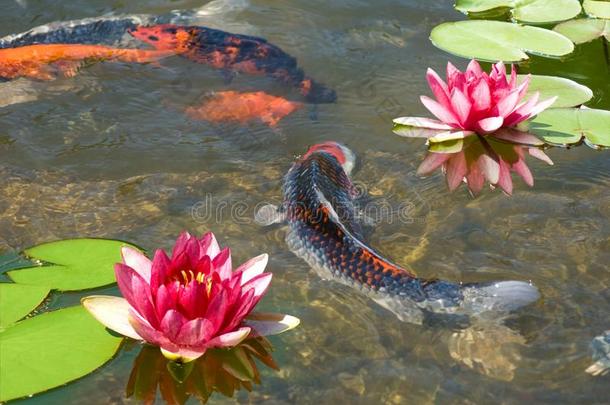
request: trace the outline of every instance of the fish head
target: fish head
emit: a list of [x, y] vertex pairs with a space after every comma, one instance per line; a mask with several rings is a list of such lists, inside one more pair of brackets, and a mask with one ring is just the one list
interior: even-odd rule
[[347, 174], [350, 174], [355, 165], [355, 154], [350, 149], [345, 146], [333, 141], [327, 141], [311, 146], [301, 159], [305, 159], [315, 153], [325, 153], [334, 157], [339, 163]]
[[197, 32], [189, 27], [180, 26], [172, 24], [160, 24], [146, 27], [144, 26], [139, 26], [129, 30], [129, 34], [135, 38], [148, 44], [159, 50], [178, 50], [187, 48], [192, 39]]

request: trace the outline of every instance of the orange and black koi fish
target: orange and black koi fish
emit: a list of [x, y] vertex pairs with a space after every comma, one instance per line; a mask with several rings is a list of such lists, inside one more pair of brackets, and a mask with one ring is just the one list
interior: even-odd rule
[[298, 88], [307, 101], [317, 103], [330, 103], [336, 101], [336, 94], [334, 90], [330, 89], [306, 76], [298, 66], [295, 58], [289, 55], [281, 49], [262, 38], [231, 33], [199, 26], [179, 26], [171, 24], [163, 24], [146, 27], [140, 26], [129, 31], [132, 36], [153, 46], [159, 50], [176, 50], [179, 54], [196, 62], [209, 65], [215, 68], [258, 75], [267, 75], [281, 82]]
[[137, 63], [150, 63], [175, 54], [175, 51], [167, 50], [147, 50], [114, 48], [106, 46], [96, 45], [68, 44], [39, 44], [12, 48], [0, 49], [0, 77], [6, 79], [12, 79], [20, 77], [25, 77], [43, 80], [52, 80], [58, 73], [68, 77], [75, 75], [82, 64], [99, 61], [117, 61]]
[[217, 92], [207, 101], [201, 106], [187, 108], [186, 113], [190, 118], [195, 119], [204, 120], [216, 123], [225, 122], [237, 122], [243, 124], [256, 120], [259, 120], [271, 127], [276, 126], [284, 117], [301, 108], [303, 105], [302, 103], [290, 101], [281, 97], [271, 95], [261, 91], [257, 92], [250, 92], [242, 93], [233, 91]]

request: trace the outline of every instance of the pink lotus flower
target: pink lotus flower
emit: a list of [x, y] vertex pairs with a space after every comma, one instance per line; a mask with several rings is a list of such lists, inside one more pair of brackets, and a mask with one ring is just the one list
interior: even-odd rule
[[298, 319], [282, 314], [250, 314], [267, 290], [272, 277], [271, 273], [263, 273], [269, 257], [265, 254], [251, 259], [233, 271], [230, 250], [220, 248], [213, 234], [209, 233], [198, 239], [185, 232], [177, 240], [170, 259], [163, 250], [157, 250], [152, 261], [135, 249], [128, 247], [122, 249], [123, 263], [116, 264], [115, 271], [118, 287], [125, 298], [106, 296], [92, 296], [83, 299], [83, 304], [101, 323], [120, 334], [158, 346], [166, 357], [174, 360], [191, 361], [203, 355], [208, 348], [236, 346], [250, 335], [264, 335], [280, 333], [298, 325]]
[[506, 130], [496, 137], [472, 137], [464, 140], [456, 149], [458, 151], [445, 150], [434, 152], [430, 151], [419, 166], [417, 173], [423, 176], [430, 174], [441, 166], [445, 174], [449, 189], [454, 190], [464, 181], [471, 192], [476, 195], [481, 191], [487, 180], [491, 185], [499, 187], [507, 194], [512, 194], [513, 188], [511, 172], [517, 173], [529, 186], [533, 186], [533, 176], [525, 161], [526, 154], [552, 165], [551, 159], [538, 147], [544, 143], [533, 135], [512, 130]]
[[421, 100], [424, 105], [438, 120], [416, 117], [397, 118], [394, 122], [398, 124], [453, 132], [457, 130], [462, 138], [476, 133], [482, 135], [490, 134], [501, 128], [510, 128], [538, 114], [553, 104], [557, 97], [538, 103], [540, 93], [535, 93], [526, 101], [524, 100], [530, 80], [529, 76], [518, 86], [517, 81], [517, 73], [512, 65], [510, 78], [507, 77], [505, 66], [500, 62], [494, 65], [490, 74], [485, 73], [476, 60], [472, 60], [464, 73], [460, 71], [449, 62], [447, 66], [447, 82], [443, 81], [435, 71], [428, 69], [427, 80], [436, 100], [422, 95]]

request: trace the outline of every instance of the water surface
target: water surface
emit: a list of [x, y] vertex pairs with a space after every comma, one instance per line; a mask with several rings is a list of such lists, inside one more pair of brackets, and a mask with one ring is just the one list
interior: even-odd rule
[[[429, 93], [423, 76], [428, 65], [441, 71], [448, 59], [464, 68], [465, 62], [434, 48], [428, 40], [429, 31], [440, 22], [464, 18], [452, 9], [452, 1], [385, 0], [377, 1], [232, 1], [221, 7], [222, 13], [201, 17], [199, 23], [266, 38], [296, 57], [308, 74], [338, 90], [338, 104], [307, 106], [272, 129], [262, 125], [216, 125], [188, 120], [181, 112], [213, 90], [263, 90], [287, 96], [291, 91], [264, 78], [241, 75], [228, 85], [219, 72], [180, 58], [167, 59], [161, 67], [104, 63], [86, 68], [77, 77], [24, 85], [36, 100], [0, 108], [0, 251], [13, 251], [53, 239], [89, 236], [125, 239], [147, 248], [168, 247], [183, 228], [199, 234], [211, 229], [232, 248], [235, 264], [262, 252], [270, 252], [274, 282], [260, 309], [290, 313], [303, 320], [298, 330], [272, 339], [280, 372], [262, 368], [262, 385], [231, 400], [216, 394], [210, 402], [329, 403], [521, 403], [525, 401], [603, 403], [608, 394], [608, 378], [590, 378], [583, 370], [591, 363], [587, 344], [609, 326], [610, 282], [610, 165], [606, 153], [583, 147], [548, 151], [556, 166], [530, 161], [537, 183], [532, 190], [517, 179], [513, 198], [491, 190], [472, 200], [465, 189], [449, 194], [440, 175], [419, 180], [414, 171], [425, 152], [422, 142], [399, 138], [391, 133], [391, 118], [401, 115], [425, 115], [417, 96]], [[329, 139], [346, 143], [359, 157], [354, 179], [368, 194], [367, 203], [392, 208], [376, 225], [365, 229], [371, 244], [398, 263], [414, 268], [419, 275], [466, 281], [504, 279], [532, 280], [541, 290], [543, 300], [511, 318], [506, 329], [475, 325], [464, 330], [436, 323], [420, 326], [406, 324], [348, 288], [322, 281], [285, 247], [283, 227], [261, 228], [251, 220], [257, 204], [280, 201], [281, 178], [296, 157], [312, 144]], [[204, 6], [201, 0], [151, 0], [132, 2], [115, 0], [35, 1], [6, 0], [0, 18], [0, 37], [46, 23], [116, 13], [155, 14]], [[130, 345], [101, 370], [77, 382], [27, 400], [23, 404], [136, 403], [123, 394], [138, 347]], [[80, 294], [54, 296], [47, 305], [52, 308], [76, 304]], [[246, 213], [235, 218], [230, 208], [244, 202]], [[595, 102], [603, 104], [608, 95], [597, 93]], [[584, 76], [585, 83], [604, 79]], [[539, 61], [528, 68], [546, 67]]]

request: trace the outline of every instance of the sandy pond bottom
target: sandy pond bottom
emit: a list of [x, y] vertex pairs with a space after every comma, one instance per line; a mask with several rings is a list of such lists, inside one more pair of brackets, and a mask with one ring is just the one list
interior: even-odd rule
[[[439, 175], [423, 180], [415, 177], [415, 169], [425, 150], [420, 142], [401, 139], [391, 133], [391, 117], [425, 113], [416, 96], [428, 93], [423, 76], [427, 66], [440, 70], [448, 58], [463, 67], [464, 63], [435, 49], [426, 38], [431, 28], [442, 21], [461, 18], [452, 10], [451, 1], [289, 1], [279, 3], [267, 1], [231, 2], [223, 12], [201, 22], [233, 31], [263, 36], [297, 57], [307, 73], [337, 89], [338, 104], [305, 107], [272, 129], [265, 126], [212, 125], [187, 119], [181, 112], [211, 90], [263, 90], [288, 95], [288, 91], [263, 78], [240, 76], [227, 85], [219, 73], [182, 59], [167, 59], [162, 70], [151, 66], [95, 65], [73, 78], [35, 84], [36, 100], [0, 108], [0, 251], [12, 251], [53, 239], [81, 236], [109, 237], [129, 240], [147, 248], [168, 247], [183, 228], [199, 234], [211, 228], [232, 249], [235, 263], [262, 252], [270, 252], [274, 282], [261, 308], [294, 314], [303, 320], [298, 330], [272, 339], [280, 372], [261, 367], [262, 384], [229, 400], [216, 393], [210, 402], [327, 403], [519, 403], [524, 401], [602, 403], [608, 395], [608, 378], [592, 378], [583, 372], [591, 362], [588, 346], [592, 338], [609, 328], [610, 276], [610, 164], [605, 154], [585, 148], [549, 151], [555, 167], [531, 162], [537, 183], [532, 190], [519, 181], [513, 198], [489, 190], [473, 201], [464, 189], [449, 195]], [[532, 280], [540, 289], [544, 298], [534, 306], [514, 315], [503, 328], [479, 322], [462, 329], [436, 322], [419, 327], [399, 322], [393, 315], [346, 288], [322, 281], [285, 248], [283, 227], [261, 228], [251, 220], [257, 204], [279, 202], [282, 176], [296, 156], [313, 143], [330, 139], [346, 143], [360, 158], [353, 179], [368, 193], [365, 202], [374, 207], [391, 207], [375, 226], [365, 228], [371, 244], [399, 263], [413, 267], [420, 275], [467, 281], [503, 279]], [[48, 22], [114, 13], [166, 13], [173, 9], [200, 7], [203, 1], [53, 1], [43, 7], [36, 2], [9, 0], [0, 16], [0, 36]], [[23, 401], [31, 404], [136, 403], [125, 397], [125, 388], [138, 345], [127, 346], [103, 369], [75, 383]], [[47, 306], [54, 308], [78, 302], [79, 294], [52, 297]], [[229, 209], [244, 202], [246, 212], [236, 218]]]

